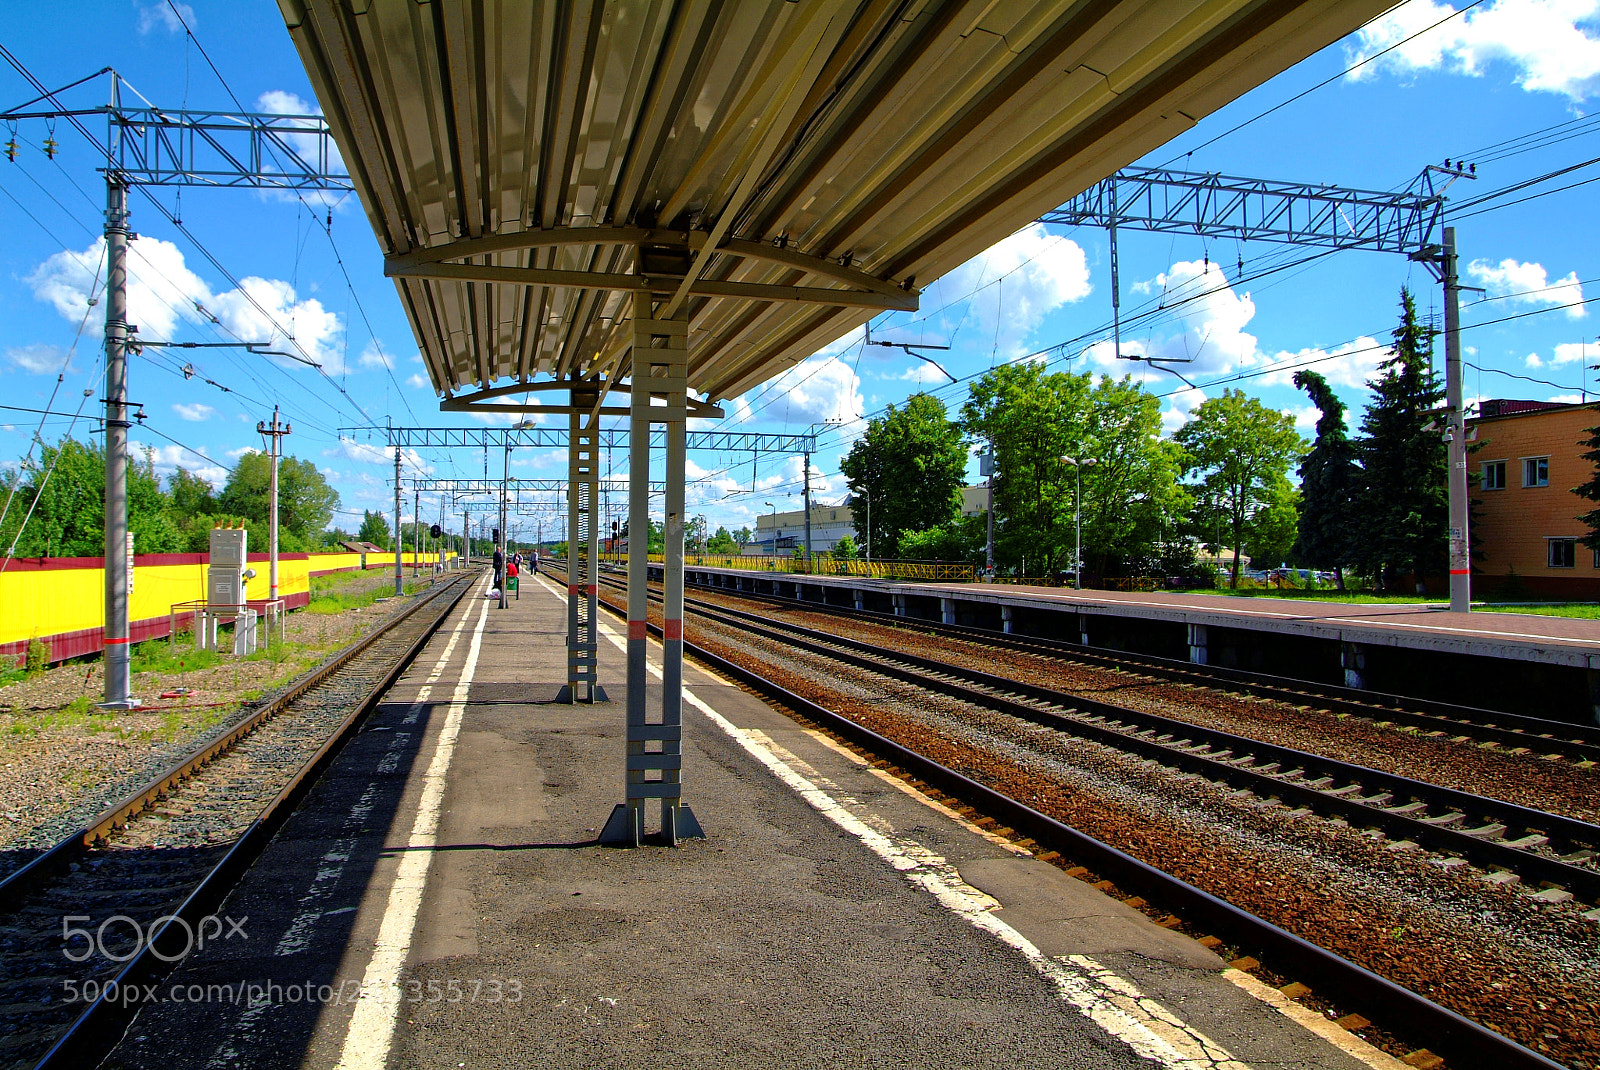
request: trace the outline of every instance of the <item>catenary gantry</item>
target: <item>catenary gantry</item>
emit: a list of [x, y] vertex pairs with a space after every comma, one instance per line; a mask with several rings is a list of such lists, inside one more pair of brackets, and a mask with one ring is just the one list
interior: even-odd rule
[[[647, 709], [645, 544], [630, 542], [626, 794], [603, 835], [637, 841], [647, 799], [660, 799], [665, 838], [699, 830], [680, 797], [685, 422], [783, 371], [883, 310], [916, 310], [920, 285], [933, 280], [1389, 6], [1390, 0], [748, 0], [280, 0], [281, 9], [383, 252], [443, 409], [565, 412], [569, 418], [569, 696], [595, 696], [599, 418], [610, 413], [630, 417], [630, 529], [647, 526], [652, 427], [665, 430], [664, 649], [660, 709]], [[605, 404], [611, 392], [629, 392], [627, 407]]]

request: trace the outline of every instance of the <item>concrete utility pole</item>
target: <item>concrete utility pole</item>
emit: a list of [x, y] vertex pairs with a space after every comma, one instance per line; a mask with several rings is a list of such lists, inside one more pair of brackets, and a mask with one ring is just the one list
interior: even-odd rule
[[394, 553], [394, 593], [397, 597], [403, 594], [403, 580], [401, 550], [401, 474], [402, 456], [400, 448], [395, 449], [394, 494], [394, 532], [392, 542]]
[[128, 238], [127, 185], [119, 173], [108, 171], [105, 233], [107, 253], [105, 412], [104, 535], [105, 618], [103, 631], [105, 680], [102, 709], [133, 709], [141, 704], [130, 695], [129, 602], [132, 566], [127, 517], [128, 414], [127, 409], [127, 342], [131, 329], [127, 321], [127, 280], [126, 259]]
[[462, 569], [470, 568], [471, 551], [470, 544], [470, 511], [463, 509], [462, 547]]
[[1469, 503], [1467, 481], [1467, 451], [1459, 331], [1459, 282], [1455, 227], [1444, 227], [1440, 268], [1444, 291], [1447, 428], [1446, 437], [1448, 460], [1450, 607], [1455, 612], [1470, 612], [1471, 595], [1469, 523]]
[[287, 422], [280, 422], [279, 408], [275, 405], [271, 424], [258, 420], [258, 433], [271, 439], [270, 454], [269, 560], [269, 600], [276, 601], [279, 597], [279, 469], [281, 454], [281, 438], [292, 432]]
[[414, 485], [413, 534], [413, 579], [419, 575], [420, 553], [420, 489]]

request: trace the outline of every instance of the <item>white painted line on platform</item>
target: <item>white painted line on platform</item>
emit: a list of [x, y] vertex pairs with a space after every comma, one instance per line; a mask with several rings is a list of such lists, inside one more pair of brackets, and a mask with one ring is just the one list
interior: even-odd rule
[[[1141, 992], [1132, 983], [1083, 955], [1052, 959], [1009, 924], [991, 914], [995, 901], [959, 879], [945, 858], [907, 837], [892, 838], [871, 826], [888, 824], [878, 815], [856, 814], [782, 760], [753, 733], [733, 724], [684, 687], [682, 700], [702, 713], [821, 814], [850, 834], [914, 885], [931, 894], [945, 909], [1015, 950], [1055, 988], [1060, 998], [1142, 1057], [1170, 1070], [1251, 1070], [1222, 1047]], [[620, 650], [626, 652], [626, 642], [608, 622], [600, 622], [601, 633]], [[650, 664], [651, 674], [661, 677], [658, 667]]]
[[490, 602], [484, 600], [440, 735], [423, 779], [423, 787], [411, 833], [397, 867], [373, 953], [365, 971], [337, 1070], [381, 1070], [385, 1066], [400, 1005], [400, 980], [421, 905], [437, 835], [448, 774], [480, 652]]
[[[310, 887], [297, 903], [297, 914], [274, 947], [273, 956], [279, 957], [301, 953], [309, 945], [313, 928], [322, 917], [345, 912], [354, 908], [326, 911], [320, 905], [337, 887], [356, 845], [353, 830], [363, 827], [376, 799], [380, 784], [373, 782], [342, 820], [341, 831], [349, 834], [334, 843], [319, 861], [318, 869]], [[240, 1057], [234, 1042], [251, 1033], [261, 1017], [275, 1006], [269, 1001], [250, 1006], [239, 1017], [228, 1038], [208, 1062], [208, 1070], [224, 1070], [238, 1066]], [[402, 723], [414, 724], [457, 645], [460, 636], [470, 616], [470, 607], [456, 623], [444, 650], [408, 708]], [[380, 773], [391, 772], [410, 737], [409, 733], [395, 731], [377, 768]]]

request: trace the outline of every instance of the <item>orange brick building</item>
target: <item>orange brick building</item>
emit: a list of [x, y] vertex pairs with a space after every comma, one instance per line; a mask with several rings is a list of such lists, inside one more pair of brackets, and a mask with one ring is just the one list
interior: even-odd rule
[[1508, 400], [1482, 401], [1478, 418], [1467, 421], [1477, 432], [1476, 450], [1468, 457], [1473, 499], [1474, 596], [1505, 599], [1600, 600], [1600, 551], [1591, 551], [1579, 541], [1589, 530], [1576, 518], [1597, 505], [1571, 492], [1594, 475], [1594, 465], [1581, 457], [1588, 429], [1600, 424], [1600, 403], [1574, 404]]

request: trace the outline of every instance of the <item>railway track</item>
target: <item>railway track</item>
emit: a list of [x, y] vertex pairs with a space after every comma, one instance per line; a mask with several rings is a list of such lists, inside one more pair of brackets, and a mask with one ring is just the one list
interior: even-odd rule
[[[1263, 791], [1241, 787], [1251, 805], [1296, 806], [1332, 817], [1355, 828], [1389, 826], [1391, 844], [1416, 845], [1483, 866], [1544, 873], [1592, 894], [1595, 872], [1584, 864], [1583, 847], [1558, 853], [1581, 842], [1593, 842], [1600, 829], [1533, 811], [1496, 812], [1514, 819], [1458, 828], [1484, 811], [1458, 808], [1453, 803], [1483, 804], [1475, 795], [1455, 800], [1422, 783], [1396, 785], [1429, 797], [1406, 799], [1374, 782], [1387, 775], [1366, 769], [1366, 778], [1323, 783], [1313, 769], [1263, 759], [1261, 743], [1184, 731], [1171, 733], [1146, 715], [1039, 689], [910, 655], [904, 649], [868, 651], [852, 640], [776, 623], [769, 615], [743, 614], [690, 601], [689, 610], [704, 621], [884, 677], [898, 689], [897, 698], [916, 705], [914, 686], [934, 702], [950, 700], [1028, 721], [1041, 733], [1063, 732], [1139, 756], [1157, 770], [1203, 770], [1199, 775], [1228, 786], [1256, 778]], [[793, 689], [807, 674], [792, 675], [763, 658], [725, 656], [699, 635], [685, 649], [697, 658], [900, 770], [911, 780], [973, 808], [1036, 847], [1079, 864], [1068, 873], [1107, 878], [1102, 885], [1176, 913], [1166, 921], [1260, 955], [1278, 975], [1308, 981], [1320, 996], [1352, 1014], [1357, 1029], [1373, 1018], [1393, 1032], [1423, 1041], [1458, 1066], [1557, 1067], [1561, 1065], [1509, 1037], [1201, 888], [1038, 810], [1038, 796], [970, 761], [943, 746], [944, 763], [913, 739], [893, 739]], [[1296, 753], [1293, 758], [1325, 763], [1331, 760]], [[1542, 830], [1561, 827], [1561, 840]]]
[[712, 585], [688, 584], [690, 588], [720, 595], [979, 642], [1002, 649], [1047, 656], [1116, 671], [1133, 672], [1168, 681], [1313, 707], [1333, 713], [1364, 718], [1381, 725], [1415, 729], [1424, 735], [1566, 758], [1574, 762], [1600, 762], [1600, 726], [1571, 723], [1512, 713], [1323, 684], [1313, 685], [1259, 673], [1138, 654], [1099, 650], [1071, 642], [1006, 633], [762, 593], [729, 590]]
[[0, 1067], [91, 1067], [114, 1044], [151, 985], [193, 949], [235, 936], [236, 922], [213, 913], [359, 723], [480, 577], [471, 573], [440, 584], [401, 614], [309, 673], [285, 691], [0, 882], [0, 948], [8, 966], [0, 987]]

